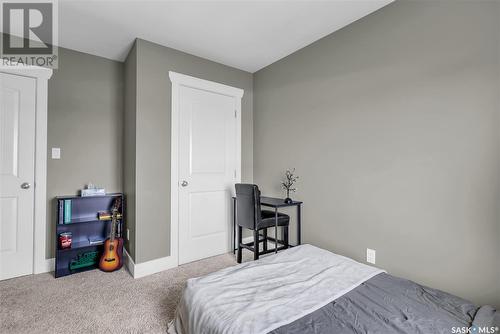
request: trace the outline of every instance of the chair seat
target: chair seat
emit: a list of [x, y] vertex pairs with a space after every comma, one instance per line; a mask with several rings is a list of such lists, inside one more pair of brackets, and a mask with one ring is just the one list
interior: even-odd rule
[[[260, 229], [267, 228], [275, 226], [275, 211], [263, 210], [261, 212], [261, 221], [256, 228]], [[278, 226], [288, 226], [289, 224], [290, 217], [287, 215], [282, 213], [278, 213]]]

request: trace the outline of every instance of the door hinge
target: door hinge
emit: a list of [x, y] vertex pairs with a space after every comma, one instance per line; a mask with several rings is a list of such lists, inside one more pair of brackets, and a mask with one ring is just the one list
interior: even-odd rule
[[234, 117], [237, 118], [237, 110], [235, 110], [234, 113]]
[[234, 178], [236, 178], [236, 170], [234, 170]]

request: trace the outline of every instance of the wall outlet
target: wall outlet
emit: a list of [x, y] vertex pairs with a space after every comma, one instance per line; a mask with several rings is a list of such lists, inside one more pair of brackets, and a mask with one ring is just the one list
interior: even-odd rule
[[369, 263], [375, 264], [376, 262], [376, 251], [372, 249], [367, 248], [366, 255], [366, 261]]
[[130, 240], [129, 237], [129, 229], [126, 229], [126, 239], [129, 240]]
[[61, 149], [59, 148], [52, 148], [51, 153], [52, 159], [60, 159], [61, 157]]

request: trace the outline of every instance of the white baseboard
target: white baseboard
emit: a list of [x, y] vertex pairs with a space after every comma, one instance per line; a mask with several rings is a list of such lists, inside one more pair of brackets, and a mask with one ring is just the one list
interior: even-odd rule
[[124, 259], [124, 263], [125, 265], [132, 277], [134, 277], [135, 262], [134, 264], [134, 262], [125, 248], [123, 250]]
[[49, 258], [51, 259], [46, 259], [42, 262], [37, 264], [34, 271], [34, 274], [37, 274], [51, 272], [55, 270], [55, 258]]
[[[177, 267], [177, 263], [170, 256], [153, 260], [138, 264], [136, 265], [126, 250], [124, 248], [124, 263], [131, 275], [135, 278], [139, 278], [176, 267]], [[35, 274], [51, 272], [55, 270], [55, 258], [46, 259], [46, 260], [37, 266]]]
[[131, 275], [135, 278], [139, 278], [170, 269], [177, 267], [177, 261], [173, 257], [169, 256], [137, 264], [134, 263], [134, 262], [126, 250], [124, 250], [125, 260], [125, 264], [129, 271]]

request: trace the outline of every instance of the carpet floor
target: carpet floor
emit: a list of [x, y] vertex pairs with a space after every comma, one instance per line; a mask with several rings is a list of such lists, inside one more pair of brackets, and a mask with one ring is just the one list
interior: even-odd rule
[[[183, 288], [187, 279], [200, 276], [236, 264], [234, 254], [225, 254], [183, 265], [176, 268], [138, 279], [133, 279], [125, 268], [112, 273], [106, 273], [95, 270], [56, 279], [52, 273], [33, 275], [12, 279], [0, 282], [0, 333], [155, 333], [166, 333], [168, 322], [172, 319]], [[245, 254], [244, 259], [249, 259], [251, 254]]]

